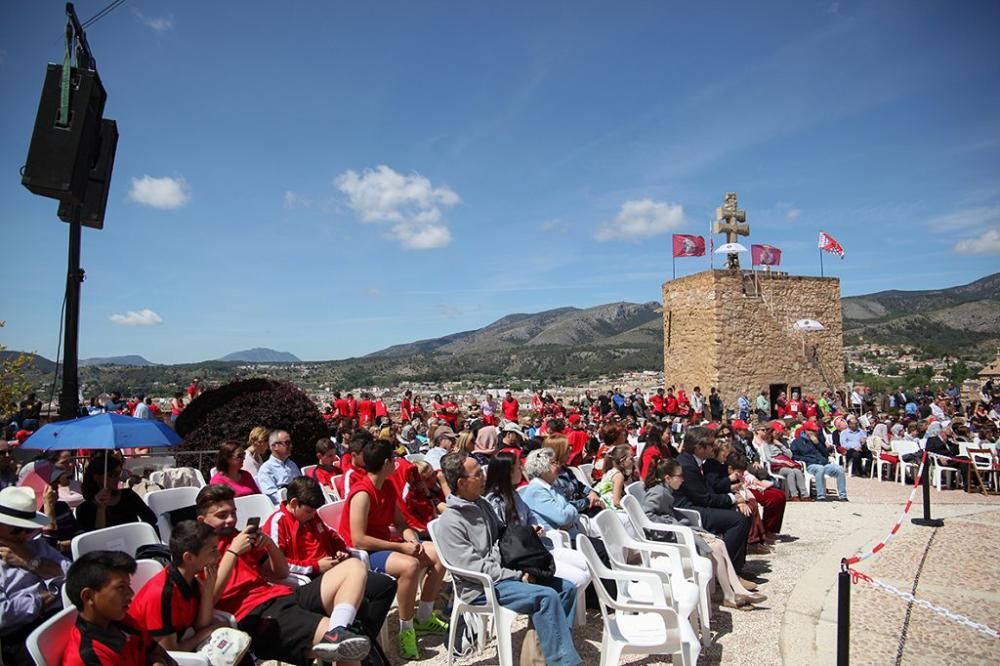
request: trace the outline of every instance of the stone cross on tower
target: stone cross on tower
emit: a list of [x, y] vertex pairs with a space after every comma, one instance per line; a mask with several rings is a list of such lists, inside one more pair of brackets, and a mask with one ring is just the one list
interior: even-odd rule
[[[736, 243], [738, 236], [748, 236], [750, 230], [749, 225], [745, 223], [746, 219], [746, 212], [737, 208], [737, 194], [730, 192], [725, 195], [725, 199], [722, 207], [716, 209], [716, 220], [713, 226], [713, 234], [726, 233], [726, 243]], [[727, 257], [727, 268], [734, 269], [740, 269], [738, 253], [729, 253]]]

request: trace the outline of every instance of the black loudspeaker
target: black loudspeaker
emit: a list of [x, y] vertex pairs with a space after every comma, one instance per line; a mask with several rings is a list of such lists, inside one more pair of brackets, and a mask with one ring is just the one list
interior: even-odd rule
[[[115, 120], [103, 119], [101, 125], [99, 144], [97, 148], [97, 160], [89, 175], [88, 184], [81, 213], [81, 225], [97, 229], [102, 229], [119, 134]], [[58, 210], [58, 217], [65, 222], [71, 222], [74, 204], [68, 201], [61, 201]]]
[[81, 202], [85, 199], [90, 174], [96, 158], [95, 150], [100, 139], [101, 123], [106, 97], [106, 93], [96, 71], [72, 68], [70, 79], [69, 122], [64, 128], [58, 124], [63, 65], [48, 64], [47, 70], [26, 163], [22, 175], [22, 184], [36, 195]]

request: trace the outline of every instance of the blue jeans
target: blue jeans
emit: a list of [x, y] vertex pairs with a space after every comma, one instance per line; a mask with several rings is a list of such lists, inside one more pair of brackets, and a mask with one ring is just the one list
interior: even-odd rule
[[843, 468], [839, 464], [829, 463], [824, 465], [816, 464], [811, 464], [807, 466], [807, 470], [814, 478], [817, 499], [825, 497], [825, 475], [836, 476], [838, 494], [840, 498], [846, 498], [846, 480]]
[[570, 628], [572, 619], [575, 618], [576, 588], [569, 580], [554, 578], [547, 584], [530, 584], [515, 580], [501, 580], [494, 585], [499, 604], [518, 613], [530, 614], [547, 665], [574, 666], [583, 662], [575, 649]]

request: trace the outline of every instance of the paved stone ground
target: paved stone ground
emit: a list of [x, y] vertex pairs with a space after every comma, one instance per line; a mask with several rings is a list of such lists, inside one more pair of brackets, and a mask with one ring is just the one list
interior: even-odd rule
[[[759, 609], [747, 612], [716, 608], [711, 623], [716, 642], [702, 651], [698, 664], [751, 664], [758, 666], [789, 664], [834, 664], [836, 660], [836, 582], [840, 559], [866, 549], [884, 538], [900, 512], [911, 488], [867, 479], [849, 479], [850, 503], [789, 503], [783, 531], [797, 540], [778, 544], [773, 555], [749, 557], [748, 570], [767, 580], [760, 588], [769, 598]], [[1000, 627], [1000, 498], [937, 490], [932, 493], [933, 515], [947, 519], [942, 529], [919, 527], [906, 523], [894, 541], [876, 556], [857, 565], [857, 569], [908, 592], [926, 550], [916, 595], [996, 628]], [[859, 583], [852, 586], [851, 658], [853, 664], [1000, 664], [1000, 639], [991, 639], [914, 606], [903, 638], [907, 602]], [[576, 630], [575, 641], [585, 664], [599, 664], [602, 621], [599, 612], [589, 611], [587, 627]], [[444, 641], [439, 638], [420, 638], [424, 664], [446, 664]], [[492, 644], [486, 652], [454, 663], [466, 666], [498, 663]], [[388, 619], [391, 639], [386, 651], [394, 663], [404, 663], [396, 657], [395, 645], [398, 623], [394, 610]], [[666, 656], [625, 657], [623, 663], [670, 664]], [[522, 617], [514, 626], [514, 654], [519, 654], [526, 622]], [[919, 492], [911, 516], [920, 515]]]

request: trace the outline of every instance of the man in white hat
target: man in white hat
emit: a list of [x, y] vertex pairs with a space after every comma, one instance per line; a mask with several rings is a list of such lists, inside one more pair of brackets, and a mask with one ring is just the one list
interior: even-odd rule
[[50, 523], [48, 517], [37, 511], [35, 491], [31, 488], [13, 486], [0, 490], [0, 596], [5, 601], [0, 606], [0, 642], [2, 642], [4, 663], [31, 663], [24, 644], [28, 634], [46, 618], [62, 608], [60, 591], [70, 562], [37, 535]]

